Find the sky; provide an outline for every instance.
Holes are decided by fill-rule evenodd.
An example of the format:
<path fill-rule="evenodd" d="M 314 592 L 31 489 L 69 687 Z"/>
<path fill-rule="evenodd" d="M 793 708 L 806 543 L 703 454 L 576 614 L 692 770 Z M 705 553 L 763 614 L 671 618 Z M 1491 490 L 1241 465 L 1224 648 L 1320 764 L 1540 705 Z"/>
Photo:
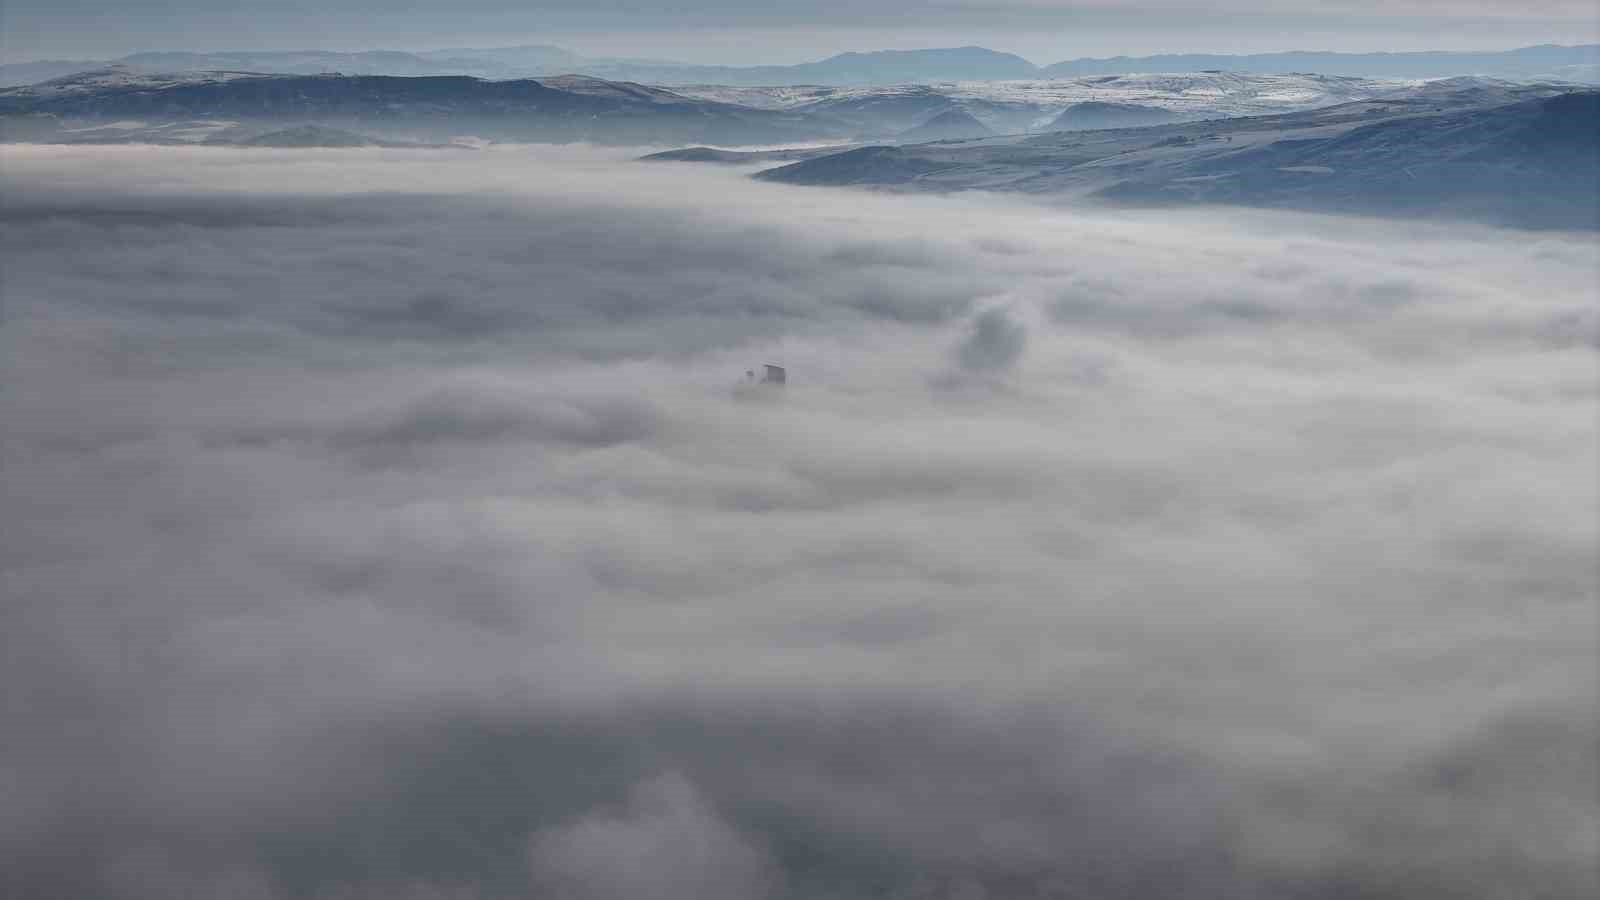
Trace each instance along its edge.
<path fill-rule="evenodd" d="M 1492 0 L 1293 0 L 1268 4 L 1231 0 L 949 0 L 933 3 L 904 0 L 824 0 L 814 3 L 748 3 L 731 0 L 549 0 L 531 3 L 508 0 L 414 0 L 401 4 L 372 0 L 289 0 L 268 4 L 238 0 L 9 0 L 0 11 L 0 46 L 8 62 L 57 58 L 104 58 L 151 50 L 314 49 L 404 49 L 554 43 L 590 55 L 617 55 L 732 64 L 795 63 L 847 51 L 979 44 L 1025 56 L 1040 65 L 1075 57 L 1164 52 L 1257 52 L 1297 49 L 1371 50 L 1504 49 L 1538 43 L 1581 43 L 1599 40 L 1596 7 L 1588 0 L 1532 0 L 1514 5 Z"/>
<path fill-rule="evenodd" d="M 0 250 L 7 261 L 0 333 L 0 565 L 3 581 L 0 861 L 22 895 L 90 898 L 740 900 L 1074 896 L 1478 898 L 1594 896 L 1596 815 L 1596 247 L 1590 235 L 1221 210 L 1100 211 L 991 196 L 900 196 L 759 184 L 733 168 L 633 164 L 626 153 L 574 147 L 351 151 L 9 146 L 0 149 Z M 770 361 L 789 368 L 784 390 L 746 384 L 744 371 Z"/>

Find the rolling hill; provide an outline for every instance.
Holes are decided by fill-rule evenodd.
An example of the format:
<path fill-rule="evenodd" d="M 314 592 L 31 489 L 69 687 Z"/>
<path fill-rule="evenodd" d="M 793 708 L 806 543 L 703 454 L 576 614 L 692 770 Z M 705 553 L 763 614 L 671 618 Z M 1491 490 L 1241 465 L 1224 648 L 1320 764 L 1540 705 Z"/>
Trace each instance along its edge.
<path fill-rule="evenodd" d="M 497 81 L 461 76 L 408 77 L 324 75 L 267 75 L 237 72 L 210 72 L 151 75 L 114 67 L 25 87 L 0 90 L 0 115 L 15 121 L 42 115 L 91 124 L 124 121 L 151 123 L 197 120 L 327 126 L 387 138 L 437 140 L 466 135 L 509 141 L 625 143 L 710 143 L 741 144 L 807 141 L 843 134 L 844 126 L 804 112 L 758 109 L 680 95 L 663 89 L 578 76 Z"/>
<path fill-rule="evenodd" d="M 789 65 L 735 66 L 584 56 L 559 47 L 542 45 L 421 51 L 381 50 L 350 52 L 311 50 L 139 53 L 113 60 L 53 60 L 0 65 L 0 86 L 23 85 L 120 64 L 144 73 L 232 70 L 279 74 L 323 74 L 412 76 L 465 75 L 488 78 L 520 78 L 579 73 L 610 80 L 669 84 L 862 86 L 961 81 L 1032 80 L 1123 74 L 1222 71 L 1253 74 L 1317 73 L 1368 77 L 1421 78 L 1478 75 L 1507 78 L 1600 82 L 1600 44 L 1570 46 L 1544 45 L 1497 52 L 1403 52 L 1385 53 L 1289 52 L 1245 55 L 1193 54 L 1071 59 L 1040 67 L 1018 56 L 981 47 L 887 50 L 841 53 L 822 60 Z"/>
<path fill-rule="evenodd" d="M 759 179 L 790 184 L 867 186 L 913 191 L 989 190 L 1068 195 L 1134 204 L 1211 203 L 1384 215 L 1462 218 L 1525 227 L 1600 229 L 1600 91 L 1566 91 L 1547 86 L 1487 88 L 1473 84 L 1455 91 L 1421 90 L 1406 96 L 1350 103 L 1314 111 L 1139 128 L 981 139 L 956 143 L 863 147 L 804 160 L 759 173 Z"/>
<path fill-rule="evenodd" d="M 959 109 L 950 109 L 935 116 L 927 121 L 900 134 L 899 139 L 905 142 L 915 142 L 968 139 L 989 136 L 994 133 L 980 121 L 966 111 Z"/>

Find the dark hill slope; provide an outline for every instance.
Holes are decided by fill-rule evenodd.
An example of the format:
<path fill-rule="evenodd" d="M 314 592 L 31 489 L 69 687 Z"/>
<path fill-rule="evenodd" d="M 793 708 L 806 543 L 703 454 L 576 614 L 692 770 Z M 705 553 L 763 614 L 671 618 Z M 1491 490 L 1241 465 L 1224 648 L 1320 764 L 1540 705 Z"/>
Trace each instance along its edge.
<path fill-rule="evenodd" d="M 1358 127 L 1324 140 L 1281 141 L 1253 151 L 1196 163 L 1189 178 L 1161 178 L 1146 182 L 1130 179 L 1103 192 L 1106 197 L 1126 201 L 1234 203 L 1368 213 L 1462 217 L 1523 226 L 1600 229 L 1600 92 L 1586 92 L 1468 112 L 1400 118 Z"/>
<path fill-rule="evenodd" d="M 234 141 L 213 141 L 220 143 L 229 143 L 239 146 L 271 148 L 350 148 L 373 147 L 403 147 L 411 145 L 377 140 L 360 134 L 316 125 L 302 125 L 242 138 Z"/>
<path fill-rule="evenodd" d="M 439 137 L 469 133 L 502 140 L 628 143 L 767 143 L 814 139 L 835 134 L 840 127 L 819 117 L 688 98 L 663 89 L 575 76 L 497 82 L 462 76 L 412 77 L 219 73 L 160 77 L 115 70 L 85 74 L 37 85 L 0 91 L 0 113 L 11 115 L 45 113 L 80 119 L 291 121 L 371 132 Z"/>
<path fill-rule="evenodd" d="M 965 140 L 992 136 L 994 132 L 965 110 L 951 109 L 937 115 L 922 124 L 901 133 L 898 138 L 905 143 L 950 140 Z"/>
<path fill-rule="evenodd" d="M 1099 101 L 1087 101 L 1069 105 L 1053 120 L 1047 130 L 1088 130 L 1139 127 L 1169 123 L 1179 118 L 1178 114 L 1166 109 L 1135 104 Z"/>
<path fill-rule="evenodd" d="M 1600 92 L 1557 92 L 1545 86 L 1508 90 L 1518 101 L 1484 106 L 1472 97 L 1443 94 L 1355 103 L 1308 112 L 1131 129 L 995 138 L 964 143 L 874 148 L 820 157 L 760 173 L 759 178 L 790 183 L 893 186 L 901 190 L 943 191 L 969 189 L 1091 195 L 1120 202 L 1147 204 L 1216 203 L 1384 215 L 1457 217 L 1521 227 L 1600 228 Z"/>
<path fill-rule="evenodd" d="M 943 112 L 958 108 L 953 100 L 943 92 L 927 85 L 902 85 L 873 91 L 848 90 L 798 106 L 797 110 L 838 120 L 862 132 L 888 136 L 916 126 Z"/>

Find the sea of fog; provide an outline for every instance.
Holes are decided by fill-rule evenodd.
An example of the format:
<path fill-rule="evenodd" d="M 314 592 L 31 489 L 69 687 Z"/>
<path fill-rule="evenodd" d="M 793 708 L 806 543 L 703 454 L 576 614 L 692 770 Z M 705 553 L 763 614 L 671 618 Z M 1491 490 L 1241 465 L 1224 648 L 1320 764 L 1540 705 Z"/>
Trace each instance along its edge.
<path fill-rule="evenodd" d="M 911 197 L 756 184 L 741 169 L 636 163 L 610 150 L 502 148 L 462 152 L 9 146 L 0 151 L 0 685 L 0 863 L 18 897 L 643 900 L 1580 898 L 1596 887 L 1596 247 L 1591 236 L 1238 211 L 1096 211 L 981 195 Z M 783 390 L 742 383 L 766 362 L 788 368 Z"/>

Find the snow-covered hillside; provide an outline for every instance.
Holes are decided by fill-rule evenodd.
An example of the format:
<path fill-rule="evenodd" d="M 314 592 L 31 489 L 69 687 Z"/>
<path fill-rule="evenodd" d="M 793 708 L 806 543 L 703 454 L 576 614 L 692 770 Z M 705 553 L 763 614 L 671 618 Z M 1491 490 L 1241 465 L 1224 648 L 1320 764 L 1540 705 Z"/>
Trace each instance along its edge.
<path fill-rule="evenodd" d="M 258 74 L 223 71 L 156 75 L 113 67 L 20 88 L 0 89 L 0 140 L 107 140 L 117 136 L 111 125 L 131 122 L 165 142 L 168 124 L 205 120 L 251 123 L 273 130 L 308 125 L 346 130 L 388 141 L 442 143 L 467 135 L 489 140 L 556 142 L 584 141 L 642 145 L 705 143 L 732 145 L 803 143 L 854 137 L 852 130 L 840 120 L 782 110 L 756 109 L 686 97 L 660 88 L 579 76 L 559 76 L 543 79 L 486 80 L 463 76 L 422 77 Z"/>
<path fill-rule="evenodd" d="M 757 174 L 760 179 L 793 184 L 878 187 L 904 191 L 1009 191 L 1146 204 L 1205 203 L 1476 220 L 1527 228 L 1600 228 L 1594 201 L 1599 183 L 1600 91 L 1574 91 L 1553 85 L 1499 86 L 1486 81 L 1467 79 L 1396 92 L 1370 100 L 1277 115 L 1220 119 L 1144 127 L 1005 136 L 898 146 L 861 146 L 805 159 Z"/>
<path fill-rule="evenodd" d="M 1292 112 L 1380 96 L 1417 86 L 1418 81 L 1307 74 L 1276 75 L 1226 72 L 1203 72 L 1098 76 L 1055 80 L 960 82 L 885 87 L 840 88 L 819 86 L 745 87 L 702 85 L 673 88 L 679 94 L 755 107 L 835 114 L 848 117 L 853 111 L 870 108 L 877 114 L 887 107 L 921 101 L 926 109 L 945 105 L 963 108 L 991 127 L 1007 130 L 1041 128 L 1069 105 L 1089 101 L 1123 103 L 1163 108 L 1190 119 Z"/>
<path fill-rule="evenodd" d="M 1030 103 L 1051 107 L 1086 101 L 1120 102 L 1156 106 L 1198 117 L 1251 115 L 1295 111 L 1367 98 L 1416 83 L 1406 81 L 1309 74 L 1265 75 L 1223 72 L 1117 75 L 1059 80 L 986 83 L 966 82 L 943 86 L 952 98 L 1002 102 Z"/>
<path fill-rule="evenodd" d="M 164 74 L 151 74 L 120 65 L 70 75 L 28 86 L 7 89 L 6 94 L 17 97 L 58 98 L 115 91 L 153 91 L 188 85 L 217 84 L 240 79 L 270 77 L 257 73 L 225 71 L 184 72 Z"/>

